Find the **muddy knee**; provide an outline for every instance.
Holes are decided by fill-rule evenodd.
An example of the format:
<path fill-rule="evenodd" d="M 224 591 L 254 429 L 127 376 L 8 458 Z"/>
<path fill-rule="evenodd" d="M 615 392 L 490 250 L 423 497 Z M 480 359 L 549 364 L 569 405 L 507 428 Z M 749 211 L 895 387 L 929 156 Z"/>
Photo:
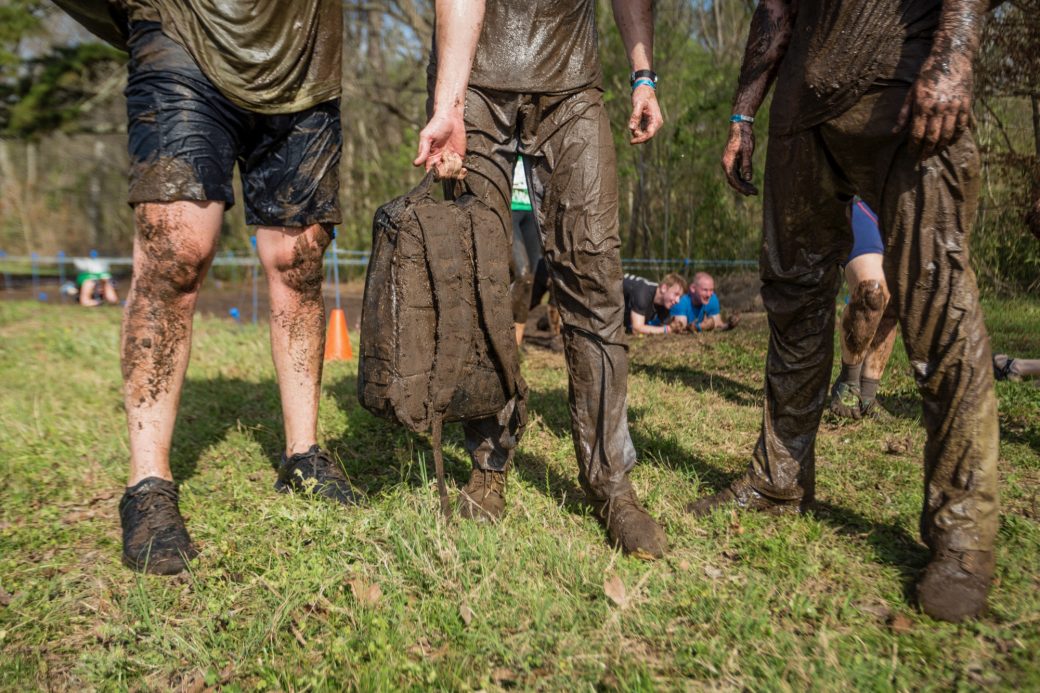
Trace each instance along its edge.
<path fill-rule="evenodd" d="M 889 293 L 885 284 L 878 280 L 866 280 L 858 283 L 853 292 L 846 310 L 842 318 L 842 327 L 843 339 L 847 348 L 856 359 L 852 362 L 858 362 L 858 359 L 871 343 L 888 303 Z"/>
<path fill-rule="evenodd" d="M 171 301 L 197 293 L 204 277 L 207 264 L 208 256 L 189 247 L 177 248 L 171 245 L 157 252 L 146 252 L 144 261 L 134 270 L 134 287 L 137 293 L 164 302 Z"/>
<path fill-rule="evenodd" d="M 321 296 L 323 277 L 323 255 L 331 239 L 331 233 L 323 226 L 314 226 L 297 235 L 292 245 L 275 253 L 269 260 L 265 269 L 276 277 L 288 288 L 296 293 L 309 298 L 317 298 Z"/>

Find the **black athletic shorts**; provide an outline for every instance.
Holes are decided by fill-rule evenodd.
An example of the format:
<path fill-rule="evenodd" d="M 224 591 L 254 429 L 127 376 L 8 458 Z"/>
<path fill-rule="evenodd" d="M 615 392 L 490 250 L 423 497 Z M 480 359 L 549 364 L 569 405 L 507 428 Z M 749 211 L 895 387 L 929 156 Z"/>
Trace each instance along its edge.
<path fill-rule="evenodd" d="M 205 76 L 185 49 L 163 34 L 158 22 L 137 22 L 131 29 L 129 75 L 126 91 L 130 161 L 129 202 L 224 201 L 227 209 L 234 205 L 232 178 L 236 161 L 241 171 L 246 223 L 253 225 L 299 227 L 320 223 L 335 224 L 341 221 L 338 171 L 342 146 L 339 103 L 336 99 L 297 113 L 268 115 L 249 112 L 230 102 Z"/>

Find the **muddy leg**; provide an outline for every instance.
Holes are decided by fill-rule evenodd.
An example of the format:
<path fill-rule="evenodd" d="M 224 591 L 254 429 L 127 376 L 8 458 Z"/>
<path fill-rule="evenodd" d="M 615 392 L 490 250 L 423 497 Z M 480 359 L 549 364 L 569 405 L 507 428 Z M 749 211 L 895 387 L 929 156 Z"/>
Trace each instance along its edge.
<path fill-rule="evenodd" d="M 316 442 L 318 405 L 325 343 L 325 312 L 322 291 L 322 263 L 324 251 L 331 239 L 330 230 L 321 224 L 302 228 L 259 227 L 257 231 L 258 253 L 268 279 L 271 308 L 271 346 L 281 396 L 287 455 L 307 452 Z"/>
<path fill-rule="evenodd" d="M 94 294 L 97 282 L 96 280 L 88 279 L 81 285 L 79 295 L 79 304 L 86 307 L 92 307 L 100 304 L 98 301 L 94 299 Z"/>
<path fill-rule="evenodd" d="M 890 297 L 883 271 L 883 255 L 876 253 L 865 253 L 850 260 L 845 269 L 847 283 L 852 289 L 852 295 L 841 319 L 841 372 L 831 391 L 830 409 L 836 416 L 859 419 L 864 409 L 863 387 L 872 391 L 867 398 L 872 405 L 879 380 L 866 377 L 864 373 L 865 361 L 869 358 L 870 350 Z"/>
<path fill-rule="evenodd" d="M 103 294 L 105 302 L 113 305 L 119 303 L 118 295 L 111 279 L 104 280 L 103 287 Z"/>
<path fill-rule="evenodd" d="M 859 283 L 854 290 L 848 307 L 843 314 L 842 321 L 843 361 L 847 350 L 849 363 L 856 364 L 862 363 L 876 332 L 889 299 L 887 287 L 883 281 L 867 280 Z"/>
<path fill-rule="evenodd" d="M 882 378 L 891 355 L 897 333 L 898 321 L 897 312 L 894 305 L 890 304 L 886 310 L 878 326 L 873 339 L 868 349 L 863 366 L 863 377 L 878 380 Z"/>
<path fill-rule="evenodd" d="M 121 352 L 125 407 L 128 421 L 130 446 L 130 487 L 149 476 L 172 480 L 169 462 L 169 453 L 180 393 L 189 357 L 193 314 L 200 285 L 214 253 L 224 206 L 221 202 L 174 202 L 170 203 L 143 203 L 136 206 L 133 274 L 123 319 Z"/>

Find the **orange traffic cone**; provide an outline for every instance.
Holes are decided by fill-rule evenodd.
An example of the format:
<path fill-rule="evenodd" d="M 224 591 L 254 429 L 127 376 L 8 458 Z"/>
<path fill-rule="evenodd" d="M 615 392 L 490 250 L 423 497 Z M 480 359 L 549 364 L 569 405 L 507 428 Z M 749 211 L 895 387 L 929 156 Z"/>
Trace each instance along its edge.
<path fill-rule="evenodd" d="M 345 312 L 338 308 L 331 311 L 327 332 L 324 359 L 326 361 L 349 360 L 353 358 L 352 350 L 348 333 Z"/>

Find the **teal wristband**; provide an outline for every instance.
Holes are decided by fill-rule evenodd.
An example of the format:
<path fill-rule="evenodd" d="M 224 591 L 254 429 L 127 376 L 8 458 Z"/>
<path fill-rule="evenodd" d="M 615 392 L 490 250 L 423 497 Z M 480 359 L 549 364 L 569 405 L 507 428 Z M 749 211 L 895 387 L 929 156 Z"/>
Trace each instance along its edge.
<path fill-rule="evenodd" d="M 656 86 L 654 82 L 648 78 L 640 78 L 635 80 L 632 84 L 632 89 L 634 90 L 640 86 L 648 86 L 656 91 Z"/>
<path fill-rule="evenodd" d="M 743 122 L 751 124 L 755 123 L 755 118 L 751 116 L 740 114 L 733 114 L 729 119 L 731 123 L 736 123 Z"/>

